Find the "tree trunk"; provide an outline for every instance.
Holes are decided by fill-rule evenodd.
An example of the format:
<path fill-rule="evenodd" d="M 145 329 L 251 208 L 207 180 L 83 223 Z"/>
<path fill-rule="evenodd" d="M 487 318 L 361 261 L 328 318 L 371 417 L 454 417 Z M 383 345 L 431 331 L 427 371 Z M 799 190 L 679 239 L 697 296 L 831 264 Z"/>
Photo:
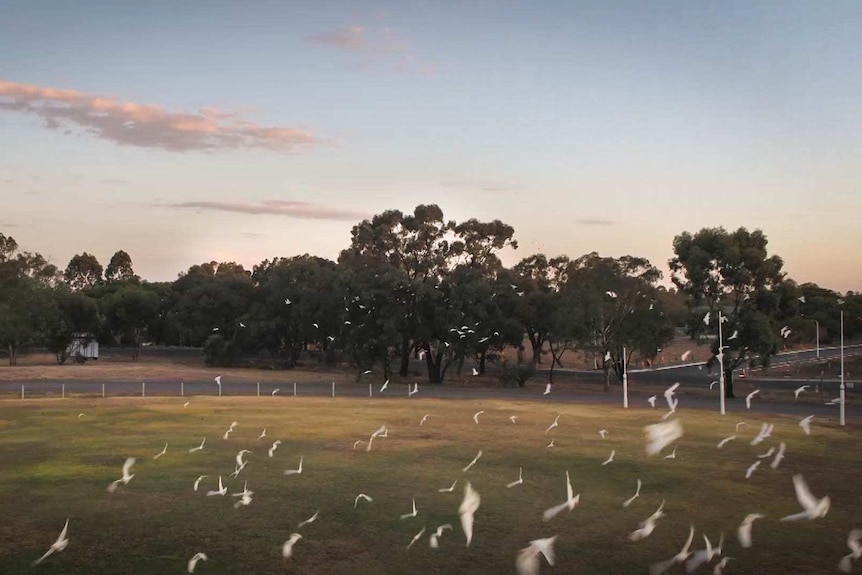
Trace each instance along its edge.
<path fill-rule="evenodd" d="M 607 392 L 610 390 L 610 365 L 605 361 L 603 366 L 604 378 L 604 391 Z"/>
<path fill-rule="evenodd" d="M 8 357 L 9 366 L 15 366 L 17 362 L 17 352 L 15 348 L 12 344 L 8 344 L 8 349 L 9 359 Z"/>
<path fill-rule="evenodd" d="M 426 367 L 427 365 L 429 383 L 436 384 L 442 383 L 441 370 L 441 366 L 444 353 L 439 349 L 436 354 L 431 352 L 430 345 L 426 345 L 425 349 Z"/>
<path fill-rule="evenodd" d="M 482 350 L 480 354 L 479 363 L 479 372 L 480 376 L 484 375 L 485 373 L 486 351 L 487 350 Z"/>
<path fill-rule="evenodd" d="M 410 346 L 410 339 L 404 336 L 401 343 L 401 360 L 400 369 L 399 373 L 401 377 L 407 377 L 409 374 Z"/>

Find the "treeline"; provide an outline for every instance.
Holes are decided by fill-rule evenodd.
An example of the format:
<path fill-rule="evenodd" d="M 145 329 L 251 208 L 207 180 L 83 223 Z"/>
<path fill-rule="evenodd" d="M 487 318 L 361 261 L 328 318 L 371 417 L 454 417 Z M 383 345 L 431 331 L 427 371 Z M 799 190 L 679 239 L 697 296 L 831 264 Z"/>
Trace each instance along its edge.
<path fill-rule="evenodd" d="M 172 282 L 148 282 L 135 275 L 130 255 L 119 250 L 104 269 L 95 257 L 87 252 L 74 256 L 62 272 L 39 255 L 21 250 L 13 238 L 0 234 L 0 343 L 14 366 L 20 349 L 39 344 L 56 354 L 59 364 L 67 361 L 73 334 L 90 334 L 104 344 L 130 344 L 139 350 L 144 343 L 201 347 L 208 365 L 265 365 L 283 369 L 295 366 L 302 352 L 310 350 L 328 363 L 346 362 L 358 370 L 381 366 L 385 377 L 397 372 L 406 377 L 411 357 L 424 360 L 430 382 L 441 383 L 450 369 L 459 370 L 472 359 L 482 373 L 488 356 L 528 340 L 529 348 L 505 366 L 517 380 L 544 358 L 552 374 L 566 349 L 592 350 L 609 380 L 634 358 L 651 360 L 673 337 L 675 327 L 684 327 L 693 338 L 717 333 L 717 323 L 704 321 L 706 312 L 725 315 L 725 365 L 729 371 L 756 357 L 763 362 L 789 342 L 814 341 L 817 324 L 824 343 L 837 337 L 840 308 L 845 310 L 845 334 L 848 338 L 862 328 L 862 296 L 841 295 L 813 284 L 798 285 L 783 274 L 781 258 L 767 254 L 767 239 L 760 231 L 704 229 L 693 235 L 686 232 L 674 238 L 674 258 L 669 262 L 674 290 L 661 287 L 662 272 L 643 257 L 608 258 L 591 253 L 574 259 L 533 254 L 507 269 L 497 255 L 506 247 L 517 248 L 513 227 L 499 221 L 447 221 L 437 205 L 419 205 L 412 214 L 391 209 L 353 226 L 351 245 L 341 252 L 337 262 L 308 255 L 266 260 L 248 270 L 233 262 L 196 264 Z"/>

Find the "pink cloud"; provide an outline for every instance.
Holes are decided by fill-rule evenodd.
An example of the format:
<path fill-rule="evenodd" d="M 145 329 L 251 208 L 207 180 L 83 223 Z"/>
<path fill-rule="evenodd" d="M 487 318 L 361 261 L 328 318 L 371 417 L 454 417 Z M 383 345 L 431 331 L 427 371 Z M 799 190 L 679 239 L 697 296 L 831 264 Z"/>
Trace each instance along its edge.
<path fill-rule="evenodd" d="M 366 45 L 365 27 L 352 25 L 310 36 L 308 39 L 314 44 L 341 49 L 352 50 L 358 50 L 364 48 Z"/>
<path fill-rule="evenodd" d="M 292 201 L 270 200 L 271 201 L 253 202 L 197 201 L 168 204 L 163 206 L 173 208 L 220 211 L 256 215 L 276 215 L 304 219 L 314 219 L 348 221 L 359 221 L 373 217 L 370 213 L 344 209 L 306 202 Z"/>
<path fill-rule="evenodd" d="M 367 69 L 380 66 L 389 66 L 397 72 L 418 71 L 421 75 L 434 74 L 437 70 L 434 65 L 418 62 L 410 44 L 392 28 L 370 29 L 357 25 L 352 25 L 320 33 L 306 38 L 312 43 L 323 47 L 332 48 L 361 55 L 360 67 Z"/>
<path fill-rule="evenodd" d="M 69 128 L 77 128 L 88 134 L 124 145 L 158 148 L 169 151 L 210 150 L 261 148 L 282 152 L 322 143 L 320 139 L 309 133 L 295 128 L 272 126 L 263 126 L 243 118 L 241 112 L 224 112 L 205 107 L 196 113 L 168 111 L 159 106 L 122 101 L 109 97 L 93 95 L 71 90 L 42 87 L 0 80 L 0 109 L 36 115 L 44 119 L 46 127 L 53 129 L 65 128 L 65 133 L 70 134 Z"/>

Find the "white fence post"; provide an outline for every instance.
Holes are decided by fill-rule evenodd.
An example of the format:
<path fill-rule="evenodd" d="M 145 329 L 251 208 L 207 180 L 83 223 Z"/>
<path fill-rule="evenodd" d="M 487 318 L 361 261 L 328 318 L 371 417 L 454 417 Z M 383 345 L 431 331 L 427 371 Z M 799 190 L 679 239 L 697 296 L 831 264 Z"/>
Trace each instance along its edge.
<path fill-rule="evenodd" d="M 142 397 L 145 397 L 145 382 L 142 382 Z"/>
<path fill-rule="evenodd" d="M 295 398 L 297 394 L 296 382 L 293 382 L 293 394 Z"/>
<path fill-rule="evenodd" d="M 61 392 L 62 394 L 62 398 L 65 398 L 65 384 L 62 384 Z"/>
<path fill-rule="evenodd" d="M 102 390 L 102 398 L 105 398 L 105 384 L 103 383 L 101 384 Z"/>
<path fill-rule="evenodd" d="M 181 397 L 184 397 L 184 381 L 181 381 Z"/>
<path fill-rule="evenodd" d="M 257 397 L 260 397 L 260 382 L 257 382 Z"/>
<path fill-rule="evenodd" d="M 332 396 L 334 399 L 335 395 L 335 383 L 336 382 L 332 381 Z"/>
<path fill-rule="evenodd" d="M 21 398 L 23 401 L 25 394 L 24 385 L 22 385 L 21 388 Z"/>

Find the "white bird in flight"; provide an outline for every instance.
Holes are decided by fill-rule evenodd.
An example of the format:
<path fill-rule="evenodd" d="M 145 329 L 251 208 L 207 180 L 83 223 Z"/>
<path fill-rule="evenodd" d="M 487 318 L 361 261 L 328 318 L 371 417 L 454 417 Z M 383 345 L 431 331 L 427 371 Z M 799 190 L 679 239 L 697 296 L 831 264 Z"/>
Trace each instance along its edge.
<path fill-rule="evenodd" d="M 689 535 L 687 540 L 681 551 L 668 560 L 652 564 L 649 569 L 651 575 L 659 575 L 664 573 L 673 565 L 677 563 L 683 563 L 691 554 L 690 547 L 692 543 L 695 530 L 693 526 L 691 526 Z"/>
<path fill-rule="evenodd" d="M 746 426 L 747 424 L 747 423 L 743 421 L 740 421 L 735 424 L 735 430 L 738 434 L 740 426 Z"/>
<path fill-rule="evenodd" d="M 756 456 L 760 459 L 764 459 L 772 456 L 775 451 L 775 447 L 773 446 L 769 448 L 769 449 L 766 453 Z"/>
<path fill-rule="evenodd" d="M 519 467 L 519 476 L 518 480 L 513 481 L 508 484 L 507 483 L 507 488 L 511 488 L 517 485 L 519 485 L 523 483 L 522 474 L 522 469 L 523 468 Z"/>
<path fill-rule="evenodd" d="M 598 432 L 602 439 L 606 439 L 605 438 L 608 433 L 609 432 L 605 429 L 602 429 L 598 431 Z"/>
<path fill-rule="evenodd" d="M 368 502 L 373 502 L 373 498 L 363 493 L 359 493 L 355 499 L 354 508 L 357 508 L 359 500 L 363 499 Z"/>
<path fill-rule="evenodd" d="M 448 488 L 443 488 L 437 490 L 441 493 L 446 492 L 453 492 L 454 490 L 455 485 L 457 484 L 458 480 L 455 480 L 452 485 Z"/>
<path fill-rule="evenodd" d="M 729 442 L 733 440 L 737 437 L 736 435 L 732 435 L 723 439 L 717 444 L 717 448 L 721 449 L 722 448 Z"/>
<path fill-rule="evenodd" d="M 483 414 L 484 412 L 484 410 L 480 410 L 473 415 L 473 419 L 476 424 L 480 423 L 479 422 L 479 415 Z"/>
<path fill-rule="evenodd" d="M 473 467 L 482 455 L 482 450 L 479 450 L 479 451 L 472 461 L 466 466 L 461 470 L 466 473 L 468 471 Z"/>
<path fill-rule="evenodd" d="M 658 519 L 664 516 L 663 509 L 665 502 L 663 500 L 659 507 L 653 514 L 643 521 L 639 523 L 639 528 L 634 531 L 629 535 L 629 539 L 634 542 L 641 540 L 649 536 L 653 532 L 656 527 Z"/>
<path fill-rule="evenodd" d="M 216 383 L 220 388 L 221 386 L 221 375 L 214 377 L 215 384 Z"/>
<path fill-rule="evenodd" d="M 423 525 L 423 528 L 414 536 L 409 544 L 408 543 L 407 549 L 411 549 L 412 545 L 419 541 L 424 534 L 426 530 L 426 529 Z"/>
<path fill-rule="evenodd" d="M 607 460 L 602 463 L 602 466 L 605 466 L 614 461 L 615 450 L 612 450 Z"/>
<path fill-rule="evenodd" d="M 207 562 L 208 558 L 205 553 L 198 552 L 188 561 L 187 568 L 188 573 L 194 573 L 196 567 L 198 562 L 202 560 Z"/>
<path fill-rule="evenodd" d="M 121 483 L 125 485 L 134 477 L 134 474 L 130 474 L 129 472 L 131 468 L 134 464 L 136 460 L 135 458 L 127 458 L 122 468 L 122 474 L 123 474 L 121 478 L 111 483 L 108 487 L 108 491 L 112 493 L 116 490 L 117 486 Z"/>
<path fill-rule="evenodd" d="M 577 496 L 573 495 L 573 489 L 570 480 L 569 472 L 566 470 L 566 483 L 567 497 L 566 501 L 559 505 L 550 508 L 544 511 L 543 516 L 543 521 L 548 521 L 552 519 L 566 508 L 571 512 L 579 502 L 580 498 L 580 492 Z"/>
<path fill-rule="evenodd" d="M 744 548 L 750 548 L 752 545 L 752 528 L 754 520 L 765 518 L 766 516 L 760 513 L 754 513 L 746 516 L 738 528 L 737 533 L 740 545 Z"/>
<path fill-rule="evenodd" d="M 206 438 L 204 438 L 199 446 L 189 449 L 189 453 L 191 453 L 202 450 L 203 449 L 205 444 Z"/>
<path fill-rule="evenodd" d="M 829 496 L 825 496 L 819 500 L 814 497 L 802 475 L 798 474 L 792 478 L 797 499 L 799 503 L 803 508 L 802 512 L 781 518 L 780 521 L 792 521 L 804 519 L 813 520 L 819 518 L 825 517 L 830 508 L 831 500 Z"/>
<path fill-rule="evenodd" d="M 269 449 L 268 452 L 269 457 L 272 458 L 277 447 L 281 444 L 281 440 L 276 440 Z"/>
<path fill-rule="evenodd" d="M 623 502 L 622 507 L 626 508 L 633 503 L 635 499 L 639 497 L 642 484 L 641 480 L 638 477 L 637 484 L 636 493 L 631 497 Z"/>
<path fill-rule="evenodd" d="M 552 438 L 550 442 L 546 445 L 546 448 L 551 448 L 555 447 L 555 438 Z"/>
<path fill-rule="evenodd" d="M 466 546 L 470 546 L 472 539 L 475 514 L 479 507 L 481 502 L 481 498 L 479 493 L 473 489 L 469 480 L 466 484 L 463 498 L 459 508 L 459 513 L 462 529 L 464 531 L 466 539 Z"/>
<path fill-rule="evenodd" d="M 736 339 L 738 336 L 738 330 L 734 330 L 734 331 L 731 336 L 727 337 L 728 341 L 731 340 Z"/>
<path fill-rule="evenodd" d="M 166 454 L 166 450 L 168 446 L 168 443 L 166 443 L 162 451 L 154 456 L 153 459 L 156 460 Z"/>
<path fill-rule="evenodd" d="M 780 464 L 784 457 L 786 446 L 784 442 L 781 442 L 779 446 L 778 452 L 773 460 L 770 465 L 771 469 L 776 469 Z"/>
<path fill-rule="evenodd" d="M 517 415 L 513 415 L 509 417 L 509 419 L 511 422 L 511 423 L 515 424 L 518 418 L 518 416 Z"/>
<path fill-rule="evenodd" d="M 515 564 L 517 575 L 538 575 L 540 570 L 540 556 L 544 556 L 550 566 L 554 566 L 555 557 L 554 550 L 554 545 L 557 535 L 552 537 L 540 539 L 530 541 L 528 547 L 521 549 L 518 553 Z"/>
<path fill-rule="evenodd" d="M 750 443 L 752 446 L 760 443 L 770 436 L 774 427 L 774 424 L 763 423 L 760 431 L 758 434 Z"/>
<path fill-rule="evenodd" d="M 229 436 L 234 430 L 238 422 L 235 421 L 231 423 L 231 424 L 227 431 L 224 434 L 222 439 L 227 440 Z"/>
<path fill-rule="evenodd" d="M 280 390 L 280 388 L 276 388 L 271 392 L 271 396 L 274 397 Z"/>
<path fill-rule="evenodd" d="M 69 542 L 67 535 L 68 530 L 69 518 L 67 518 L 64 527 L 56 541 L 52 544 L 46 553 L 31 564 L 34 566 L 39 565 L 42 561 L 55 552 L 63 551 L 67 546 Z"/>
<path fill-rule="evenodd" d="M 546 386 L 545 390 L 543 393 L 543 395 L 548 395 L 551 393 L 552 385 L 551 383 L 547 383 Z"/>
<path fill-rule="evenodd" d="M 675 412 L 676 408 L 678 404 L 678 399 L 674 399 L 675 391 L 679 388 L 680 384 L 678 382 L 675 383 L 665 390 L 663 394 L 669 407 L 671 413 Z"/>
<path fill-rule="evenodd" d="M 287 541 L 284 542 L 282 549 L 282 554 L 284 559 L 289 559 L 292 555 L 294 545 L 301 539 L 302 539 L 302 535 L 298 533 L 292 533 Z"/>
<path fill-rule="evenodd" d="M 746 403 L 746 408 L 750 410 L 751 408 L 751 399 L 761 391 L 757 389 L 747 395 L 745 399 Z"/>
<path fill-rule="evenodd" d="M 195 480 L 194 485 L 194 491 L 197 492 L 200 484 L 203 479 L 209 476 L 207 475 L 201 475 Z"/>
<path fill-rule="evenodd" d="M 674 447 L 673 452 L 665 456 L 665 459 L 675 459 L 676 457 L 676 453 L 677 449 L 678 448 Z"/>
<path fill-rule="evenodd" d="M 683 430 L 682 425 L 678 419 L 675 419 L 665 423 L 658 423 L 649 425 L 644 428 L 647 441 L 646 446 L 646 451 L 648 455 L 656 455 L 683 435 Z"/>
<path fill-rule="evenodd" d="M 554 421 L 549 426 L 546 430 L 545 433 L 546 434 L 551 430 L 557 427 L 558 427 L 558 421 L 561 415 L 557 415 Z"/>
<path fill-rule="evenodd" d="M 421 426 L 428 420 L 429 416 L 429 414 L 425 414 L 421 420 L 419 424 Z"/>
<path fill-rule="evenodd" d="M 761 462 L 758 460 L 748 467 L 745 474 L 745 479 L 749 479 L 760 464 Z"/>
<path fill-rule="evenodd" d="M 301 474 L 303 469 L 303 456 L 301 456 L 299 464 L 297 469 L 292 469 L 286 470 L 284 471 L 284 475 L 286 475 Z"/>
<path fill-rule="evenodd" d="M 721 555 L 724 537 L 722 533 L 718 546 L 713 547 L 708 537 L 704 533 L 703 538 L 705 542 L 705 549 L 700 549 L 692 553 L 685 566 L 687 573 L 693 573 L 700 566 L 711 561 L 716 556 Z"/>
<path fill-rule="evenodd" d="M 414 383 L 414 387 L 411 391 L 408 384 L 408 397 L 410 397 L 413 395 L 418 393 L 418 383 Z"/>
<path fill-rule="evenodd" d="M 214 490 L 207 492 L 206 496 L 224 496 L 227 491 L 227 487 L 223 485 L 222 478 L 223 477 L 219 476 L 219 490 Z"/>
<path fill-rule="evenodd" d="M 613 299 L 617 298 L 617 294 L 613 291 L 606 291 L 606 295 Z"/>
<path fill-rule="evenodd" d="M 655 408 L 655 405 L 657 397 L 655 394 L 647 399 L 647 401 L 651 406 L 651 407 Z"/>
<path fill-rule="evenodd" d="M 412 518 L 417 516 L 418 512 L 415 501 L 415 496 L 412 500 L 412 511 L 409 513 L 404 514 L 400 516 L 400 519 Z"/>
<path fill-rule="evenodd" d="M 710 312 L 707 312 L 703 318 L 703 322 L 705 325 L 709 325 L 710 319 Z"/>
<path fill-rule="evenodd" d="M 381 387 L 379 391 L 381 393 L 387 389 L 389 382 L 387 379 Z"/>
<path fill-rule="evenodd" d="M 687 361 L 690 356 L 691 356 L 692 352 L 691 350 L 686 350 L 681 356 L 681 361 Z"/>
<path fill-rule="evenodd" d="M 795 399 L 798 399 L 799 395 L 810 387 L 809 385 L 802 385 L 802 386 L 794 390 Z"/>
<path fill-rule="evenodd" d="M 862 529 L 852 529 L 848 535 L 847 540 L 847 546 L 852 552 L 844 557 L 843 556 L 838 565 L 839 570 L 846 573 L 850 573 L 852 570 L 852 560 L 858 560 L 862 555 Z"/>
<path fill-rule="evenodd" d="M 304 526 L 313 522 L 318 518 L 320 511 L 321 510 L 317 510 L 312 516 L 305 520 L 300 522 L 297 524 L 297 528 L 301 528 Z"/>
<path fill-rule="evenodd" d="M 810 435 L 810 424 L 814 416 L 815 415 L 810 415 L 800 420 L 799 425 L 802 429 L 806 435 Z"/>
<path fill-rule="evenodd" d="M 479 375 L 479 371 L 474 367 L 473 369 L 472 367 L 472 374 L 474 377 Z"/>
<path fill-rule="evenodd" d="M 257 440 L 259 440 L 265 437 L 266 437 L 266 429 L 265 427 L 259 436 L 258 436 Z"/>
<path fill-rule="evenodd" d="M 445 524 L 437 527 L 436 531 L 430 536 L 429 541 L 429 546 L 432 548 L 439 548 L 439 538 L 442 536 L 445 529 L 453 530 L 452 524 Z"/>

